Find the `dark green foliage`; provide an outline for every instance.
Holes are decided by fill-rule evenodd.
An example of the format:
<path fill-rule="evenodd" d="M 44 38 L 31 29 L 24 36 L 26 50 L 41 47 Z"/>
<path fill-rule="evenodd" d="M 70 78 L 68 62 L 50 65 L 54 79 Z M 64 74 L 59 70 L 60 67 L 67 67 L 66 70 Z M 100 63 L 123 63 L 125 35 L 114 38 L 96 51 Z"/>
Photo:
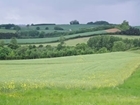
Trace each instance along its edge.
<path fill-rule="evenodd" d="M 74 25 L 79 24 L 79 21 L 75 20 L 74 20 L 70 22 L 70 25 Z"/>
<path fill-rule="evenodd" d="M 117 28 L 123 31 L 129 30 L 130 27 L 129 22 L 128 23 L 125 19 L 122 23 L 122 24 L 116 26 Z"/>
<path fill-rule="evenodd" d="M 140 36 L 140 29 L 133 27 L 131 27 L 127 30 L 121 31 L 120 34 L 127 35 L 136 35 Z"/>
<path fill-rule="evenodd" d="M 103 48 L 99 49 L 98 53 L 107 53 L 108 51 L 106 47 L 101 47 Z"/>
<path fill-rule="evenodd" d="M 89 22 L 86 24 L 90 24 L 93 25 L 95 23 L 93 22 Z"/>
<path fill-rule="evenodd" d="M 7 59 L 10 52 L 10 48 L 6 47 L 0 47 L 0 58 L 1 60 L 6 59 Z"/>
<path fill-rule="evenodd" d="M 43 31 L 39 33 L 39 38 L 44 38 L 45 34 L 45 32 Z"/>
<path fill-rule="evenodd" d="M 0 47 L 4 47 L 5 43 L 3 40 L 0 40 Z"/>
<path fill-rule="evenodd" d="M 112 51 L 125 51 L 126 49 L 126 44 L 122 41 L 115 41 L 113 45 Z"/>
<path fill-rule="evenodd" d="M 40 30 L 40 27 L 36 27 L 36 30 Z"/>
<path fill-rule="evenodd" d="M 127 50 L 133 47 L 140 47 L 140 39 L 124 39 L 117 37 L 111 36 L 107 36 L 103 35 L 105 36 L 95 36 L 89 39 L 87 43 L 88 46 L 96 50 L 97 51 L 103 47 L 107 48 L 108 51 L 113 51 L 111 50 L 116 51 L 122 51 Z"/>
<path fill-rule="evenodd" d="M 43 23 L 41 24 L 32 24 L 32 26 L 38 26 L 51 25 L 57 25 L 53 23 L 48 24 L 50 23 Z"/>
<path fill-rule="evenodd" d="M 49 30 L 49 27 L 46 27 L 45 30 Z"/>
<path fill-rule="evenodd" d="M 17 49 L 19 47 L 17 41 L 15 37 L 14 37 L 12 38 L 11 39 L 11 40 L 9 44 L 8 45 L 9 48 L 13 49 Z"/>
<path fill-rule="evenodd" d="M 48 46 L 39 45 L 37 48 L 35 45 L 23 46 L 19 46 L 17 43 L 16 38 L 12 38 L 10 43 L 8 46 L 8 47 L 3 46 L 3 44 L 1 45 L 0 50 L 0 59 L 27 59 L 44 58 L 58 57 L 67 56 L 78 55 L 89 54 L 100 53 L 104 53 L 114 51 L 123 51 L 140 47 L 140 39 L 124 39 L 112 36 L 109 36 L 104 35 L 100 36 L 95 36 L 89 39 L 86 45 L 85 43 L 78 44 L 75 46 L 65 46 L 65 40 L 64 36 L 60 37 L 60 45 L 59 43 L 56 47 L 54 46 L 46 45 Z"/>
<path fill-rule="evenodd" d="M 64 30 L 64 29 L 58 26 L 56 26 L 55 25 L 54 30 Z"/>
<path fill-rule="evenodd" d="M 20 27 L 16 25 L 15 27 L 14 25 L 14 30 L 18 31 L 22 29 Z"/>
<path fill-rule="evenodd" d="M 108 25 L 110 24 L 106 21 L 98 21 L 94 22 L 89 22 L 86 24 L 90 24 L 99 25 Z"/>
<path fill-rule="evenodd" d="M 0 39 L 12 39 L 10 38 L 14 37 L 18 38 L 19 37 L 17 33 L 0 33 Z"/>

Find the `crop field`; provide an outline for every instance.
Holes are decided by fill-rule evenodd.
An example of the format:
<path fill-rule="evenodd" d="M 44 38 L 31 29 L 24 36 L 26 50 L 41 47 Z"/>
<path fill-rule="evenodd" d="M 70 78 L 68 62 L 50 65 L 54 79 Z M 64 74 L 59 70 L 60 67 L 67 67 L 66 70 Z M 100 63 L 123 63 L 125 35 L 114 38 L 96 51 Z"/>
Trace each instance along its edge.
<path fill-rule="evenodd" d="M 12 30 L 8 29 L 0 29 L 0 33 L 15 33 L 17 31 L 10 29 Z"/>
<path fill-rule="evenodd" d="M 0 105 L 42 105 L 84 105 L 114 105 L 139 105 L 140 103 L 139 83 L 140 68 L 138 68 L 140 64 L 140 57 L 139 52 L 120 52 L 100 54 L 86 55 L 67 57 L 56 58 L 46 59 L 24 60 L 14 60 L 0 61 Z M 134 73 L 134 75 L 131 74 Z"/>
<path fill-rule="evenodd" d="M 140 63 L 140 59 L 139 54 L 130 53 L 124 52 L 120 52 L 116 53 L 111 53 L 92 55 L 66 57 L 49 59 L 28 60 L 24 60 L 18 61 L 20 60 L 10 61 L 0 61 L 1 68 L 0 77 L 0 82 L 12 82 L 12 81 L 16 83 L 27 83 L 29 82 L 34 83 L 38 83 L 48 85 L 46 84 L 51 85 L 69 87 L 85 87 L 89 88 L 94 87 L 106 87 L 115 86 L 119 84 L 123 83 L 123 81 L 131 75 L 133 71 L 137 68 Z"/>
<path fill-rule="evenodd" d="M 90 37 L 82 37 L 84 38 L 79 38 L 67 40 L 66 39 L 65 44 L 68 46 L 74 46 L 79 43 L 87 43 L 87 41 L 88 41 Z M 132 36 L 118 35 L 109 35 L 112 36 L 119 37 L 124 39 L 128 38 L 129 39 L 140 39 L 140 36 Z M 46 45 L 56 46 L 61 42 L 54 42 L 50 43 L 45 43 L 41 45 L 47 46 Z M 34 45 L 38 46 L 41 44 L 36 44 Z M 92 37 L 92 36 L 91 35 L 91 37 Z M 93 35 L 93 37 L 94 37 L 94 36 Z"/>
<path fill-rule="evenodd" d="M 128 38 L 126 39 L 140 39 L 140 36 L 135 36 L 131 35 L 133 36 L 121 35 L 113 35 L 111 36 L 119 37 L 124 39 Z"/>
<path fill-rule="evenodd" d="M 82 37 L 84 38 L 79 38 L 67 40 L 65 41 L 65 45 L 68 46 L 74 46 L 79 43 L 87 43 L 87 41 L 88 41 L 90 37 Z M 46 43 L 40 45 L 46 46 L 47 45 L 56 46 L 61 42 L 54 42 L 50 43 Z M 38 46 L 41 44 L 32 44 Z"/>
<path fill-rule="evenodd" d="M 55 58 L 49 59 L 29 60 L 18 60 L 4 61 L 0 61 L 1 68 L 0 71 L 0 82 L 3 83 L 13 82 L 16 83 L 27 83 L 31 84 L 38 83 L 47 86 L 65 87 L 69 88 L 74 87 L 81 87 L 85 88 L 100 87 L 109 87 L 116 86 L 123 83 L 125 79 L 127 79 L 138 66 L 140 63 L 140 58 L 139 54 L 135 53 L 125 52 L 120 52 L 116 53 L 97 54 L 93 55 L 77 56 L 69 57 Z M 28 84 L 27 87 L 28 89 Z"/>
<path fill-rule="evenodd" d="M 47 43 L 52 42 L 59 41 L 60 37 L 53 37 L 49 38 L 41 38 L 27 39 L 17 39 L 17 42 L 21 44 L 27 44 L 25 43 L 29 44 L 34 43 L 32 44 L 41 43 Z M 80 36 L 85 37 L 83 36 L 87 37 L 93 35 L 106 33 L 106 31 L 102 30 L 104 31 L 99 31 L 89 32 L 76 34 L 64 36 L 66 39 L 74 38 Z M 9 43 L 10 41 L 10 39 L 2 39 L 6 42 L 4 43 Z"/>
<path fill-rule="evenodd" d="M 40 31 L 43 31 L 47 33 L 56 31 L 55 29 L 54 31 L 54 27 L 57 27 L 55 26 L 63 28 L 65 30 L 60 31 L 62 30 L 57 30 L 58 33 L 59 32 L 67 32 L 71 30 L 71 31 L 75 31 L 83 28 L 91 28 L 99 26 L 97 25 L 92 25 L 82 24 L 76 25 L 62 24 L 58 25 L 60 24 L 56 25 L 46 25 L 32 26 L 27 27 L 25 26 L 21 26 L 21 29 L 24 30 L 36 30 L 36 27 L 40 27 Z M 46 27 L 50 28 L 47 30 L 45 30 Z"/>

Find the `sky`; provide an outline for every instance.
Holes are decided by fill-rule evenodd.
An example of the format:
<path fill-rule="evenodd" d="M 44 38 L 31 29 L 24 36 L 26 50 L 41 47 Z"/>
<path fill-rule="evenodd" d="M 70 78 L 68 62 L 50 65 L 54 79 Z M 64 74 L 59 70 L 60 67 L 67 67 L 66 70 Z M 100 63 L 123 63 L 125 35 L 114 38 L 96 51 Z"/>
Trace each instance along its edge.
<path fill-rule="evenodd" d="M 69 24 L 69 22 L 73 20 L 77 20 L 82 24 L 84 24 L 91 21 L 95 22 L 96 21 L 100 21 L 102 20 L 107 21 L 111 23 L 115 23 L 117 24 L 122 23 L 124 19 L 125 20 L 129 21 L 129 24 L 134 26 L 139 25 L 140 25 L 140 0 L 0 0 L 0 24 L 6 24 L 10 23 L 17 24 L 29 24 L 48 23 L 65 24 Z"/>

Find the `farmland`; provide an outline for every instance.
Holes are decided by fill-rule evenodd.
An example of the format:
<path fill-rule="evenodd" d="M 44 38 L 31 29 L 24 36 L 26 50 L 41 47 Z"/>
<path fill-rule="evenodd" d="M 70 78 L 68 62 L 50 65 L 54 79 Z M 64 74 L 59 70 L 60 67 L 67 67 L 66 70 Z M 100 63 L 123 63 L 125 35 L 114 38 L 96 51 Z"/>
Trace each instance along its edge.
<path fill-rule="evenodd" d="M 0 33 L 15 33 L 17 31 L 10 29 L 12 30 L 4 29 L 0 29 Z"/>
<path fill-rule="evenodd" d="M 88 55 L 84 55 L 68 57 L 55 58 L 47 59 L 25 60 L 14 60 L 0 61 L 1 68 L 0 73 L 0 103 L 2 105 L 26 105 L 30 104 L 35 105 L 53 104 L 70 105 L 88 105 L 92 104 L 107 105 L 119 105 L 117 104 L 126 105 L 132 104 L 135 105 L 140 105 L 140 95 L 138 91 L 140 86 L 139 82 L 140 68 L 138 68 L 140 64 L 140 60 L 139 51 L 134 52 L 120 52 L 100 54 Z"/>
<path fill-rule="evenodd" d="M 33 44 L 39 43 L 43 43 L 54 42 L 59 41 L 60 37 L 53 37 L 49 38 L 41 38 L 27 39 L 17 39 L 18 43 L 23 44 L 30 44 L 35 43 Z M 83 33 L 70 35 L 64 36 L 67 40 L 68 39 L 78 37 L 80 36 L 83 37 L 85 36 L 86 37 L 93 35 L 106 33 L 106 31 L 102 30 L 104 31 L 101 31 L 89 32 Z M 6 42 L 4 43 L 9 43 L 10 41 L 10 39 L 2 39 Z"/>
<path fill-rule="evenodd" d="M 75 25 L 63 24 L 59 24 L 57 25 L 46 25 L 32 26 L 26 27 L 28 26 L 21 26 L 21 30 L 36 30 L 36 27 L 40 27 L 40 30 L 38 31 L 43 31 L 47 33 L 53 32 L 57 31 L 53 29 L 55 28 L 53 27 L 57 27 L 55 26 L 63 28 L 65 30 L 57 30 L 58 33 L 59 32 L 69 32 L 71 29 L 71 31 L 75 31 L 83 28 L 91 28 L 99 26 L 97 25 L 91 25 L 83 24 Z M 48 30 L 44 29 L 47 27 L 48 27 Z"/>
<path fill-rule="evenodd" d="M 92 37 L 87 37 L 72 39 L 66 40 L 65 43 L 67 46 L 74 46 L 79 43 L 87 43 L 87 42 L 89 39 L 90 38 L 95 36 L 90 36 Z M 140 39 L 140 36 L 133 36 L 119 35 L 109 35 L 112 36 L 119 37 L 123 39 Z M 47 46 L 46 45 L 56 46 L 61 42 L 53 42 L 49 43 L 45 43 L 41 45 Z M 34 45 L 38 46 L 41 44 L 36 44 Z"/>

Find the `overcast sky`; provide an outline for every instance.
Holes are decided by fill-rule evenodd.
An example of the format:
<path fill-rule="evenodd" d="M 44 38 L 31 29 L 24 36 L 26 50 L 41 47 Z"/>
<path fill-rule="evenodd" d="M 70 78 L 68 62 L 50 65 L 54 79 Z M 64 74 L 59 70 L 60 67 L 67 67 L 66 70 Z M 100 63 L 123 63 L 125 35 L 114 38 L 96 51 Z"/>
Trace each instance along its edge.
<path fill-rule="evenodd" d="M 98 21 L 103 20 L 107 21 L 111 23 L 120 23 L 124 20 L 128 20 L 131 25 L 140 25 L 140 0 L 0 0 L 0 24 L 11 23 L 17 24 L 46 23 L 66 24 L 68 24 L 72 20 L 77 20 L 81 23 L 86 23 L 90 21 Z"/>

